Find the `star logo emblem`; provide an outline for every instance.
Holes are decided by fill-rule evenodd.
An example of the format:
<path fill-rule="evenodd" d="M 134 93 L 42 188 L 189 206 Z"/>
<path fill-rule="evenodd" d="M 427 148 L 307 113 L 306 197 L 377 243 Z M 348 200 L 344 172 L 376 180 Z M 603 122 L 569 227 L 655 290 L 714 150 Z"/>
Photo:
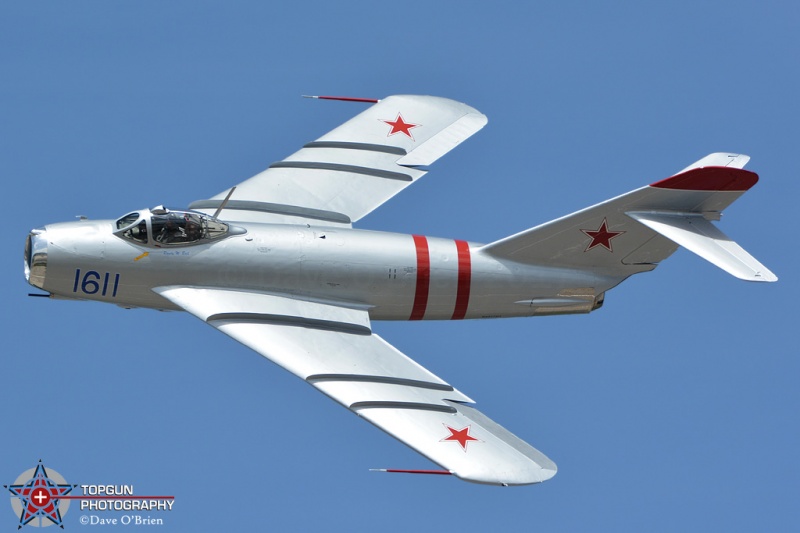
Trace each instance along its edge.
<path fill-rule="evenodd" d="M 59 498 L 70 493 L 76 485 L 55 482 L 40 461 L 36 467 L 31 478 L 22 484 L 19 478 L 15 484 L 5 486 L 13 496 L 17 497 L 21 505 L 20 519 L 18 529 L 28 524 L 36 518 L 46 519 L 63 529 L 61 510 Z M 57 473 L 52 477 L 60 477 Z M 49 525 L 42 522 L 42 526 Z M 19 508 L 15 506 L 15 511 Z"/>
<path fill-rule="evenodd" d="M 609 251 L 613 252 L 611 240 L 626 232 L 622 231 L 614 232 L 608 230 L 607 220 L 604 218 L 602 223 L 598 229 L 596 230 L 581 229 L 582 232 L 592 239 L 591 242 L 584 251 L 588 251 L 598 246 L 602 246 Z"/>
<path fill-rule="evenodd" d="M 477 439 L 469 434 L 471 426 L 467 426 L 459 430 L 456 429 L 445 424 L 446 429 L 449 431 L 450 435 L 443 438 L 439 442 L 455 442 L 459 444 L 466 453 L 467 450 L 467 445 L 471 442 L 481 442 Z"/>
<path fill-rule="evenodd" d="M 410 130 L 421 126 L 422 125 L 410 123 L 405 121 L 399 112 L 395 120 L 378 119 L 392 127 L 387 136 L 388 137 L 400 133 L 402 133 L 411 139 L 415 140 Z"/>

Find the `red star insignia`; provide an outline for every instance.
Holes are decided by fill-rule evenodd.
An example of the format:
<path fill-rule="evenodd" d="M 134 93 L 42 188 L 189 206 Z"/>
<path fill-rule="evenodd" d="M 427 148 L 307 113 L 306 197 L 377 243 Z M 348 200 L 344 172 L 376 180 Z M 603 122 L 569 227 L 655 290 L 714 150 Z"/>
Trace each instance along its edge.
<path fill-rule="evenodd" d="M 387 136 L 391 136 L 399 133 L 403 133 L 414 141 L 414 138 L 410 131 L 412 129 L 420 126 L 421 125 L 405 122 L 401 114 L 399 112 L 395 120 L 390 120 L 378 119 L 391 126 L 391 129 Z"/>
<path fill-rule="evenodd" d="M 610 240 L 624 233 L 624 231 L 613 232 L 608 230 L 607 224 L 607 220 L 604 218 L 603 222 L 597 230 L 593 230 L 581 229 L 582 232 L 592 239 L 591 243 L 587 247 L 584 251 L 587 251 L 597 246 L 602 246 L 609 251 L 613 252 Z"/>
<path fill-rule="evenodd" d="M 470 427 L 469 425 L 459 430 L 458 430 L 446 425 L 445 426 L 450 433 L 450 435 L 440 440 L 440 442 L 444 442 L 448 441 L 457 442 L 466 453 L 468 443 L 475 441 L 479 442 L 479 439 L 469 435 Z"/>

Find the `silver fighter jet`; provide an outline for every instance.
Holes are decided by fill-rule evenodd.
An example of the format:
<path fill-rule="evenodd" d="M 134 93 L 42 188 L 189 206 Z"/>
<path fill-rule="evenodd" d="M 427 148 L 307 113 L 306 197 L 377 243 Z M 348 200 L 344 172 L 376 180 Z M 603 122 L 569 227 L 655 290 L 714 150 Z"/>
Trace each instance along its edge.
<path fill-rule="evenodd" d="M 102 301 L 122 306 L 186 311 L 269 359 L 441 466 L 444 472 L 472 482 L 503 485 L 540 483 L 556 475 L 556 465 L 546 456 L 474 408 L 471 399 L 406 356 L 373 332 L 373 320 L 450 320 L 588 313 L 602 306 L 605 293 L 633 274 L 651 271 L 681 245 L 740 279 L 773 282 L 776 276 L 715 227 L 721 211 L 757 182 L 757 175 L 743 169 L 748 156 L 725 153 L 711 154 L 671 177 L 490 244 L 422 236 L 353 229 L 353 224 L 427 173 L 425 168 L 482 128 L 488 119 L 470 106 L 438 97 L 401 95 L 376 101 L 359 115 L 261 173 L 209 199 L 194 202 L 186 209 L 140 209 L 113 220 L 66 222 L 32 230 L 25 245 L 25 274 L 29 283 L 56 298 Z"/>

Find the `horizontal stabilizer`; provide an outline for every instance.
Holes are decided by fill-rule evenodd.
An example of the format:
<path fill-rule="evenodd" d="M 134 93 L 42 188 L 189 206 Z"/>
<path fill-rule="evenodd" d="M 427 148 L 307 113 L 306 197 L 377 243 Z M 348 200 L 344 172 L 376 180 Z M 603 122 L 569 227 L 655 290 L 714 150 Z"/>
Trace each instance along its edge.
<path fill-rule="evenodd" d="M 750 281 L 774 282 L 778 279 L 773 273 L 736 243 L 729 238 L 701 214 L 693 213 L 647 212 L 626 212 L 627 215 L 669 239 L 693 252 L 737 278 Z"/>

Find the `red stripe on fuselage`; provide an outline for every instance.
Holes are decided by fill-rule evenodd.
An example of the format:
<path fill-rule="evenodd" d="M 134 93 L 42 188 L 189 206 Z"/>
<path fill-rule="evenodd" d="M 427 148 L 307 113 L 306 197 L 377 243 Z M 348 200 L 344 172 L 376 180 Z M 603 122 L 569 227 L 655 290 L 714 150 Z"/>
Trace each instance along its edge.
<path fill-rule="evenodd" d="M 421 320 L 424 316 L 427 306 L 429 294 L 431 269 L 430 268 L 430 255 L 426 236 L 413 235 L 417 258 L 417 271 L 415 297 L 411 315 L 409 320 Z"/>
<path fill-rule="evenodd" d="M 471 258 L 469 246 L 466 241 L 456 240 L 455 242 L 457 251 L 458 261 L 458 270 L 457 293 L 455 307 L 452 319 L 457 320 L 464 319 L 467 312 L 469 301 L 471 281 Z"/>

